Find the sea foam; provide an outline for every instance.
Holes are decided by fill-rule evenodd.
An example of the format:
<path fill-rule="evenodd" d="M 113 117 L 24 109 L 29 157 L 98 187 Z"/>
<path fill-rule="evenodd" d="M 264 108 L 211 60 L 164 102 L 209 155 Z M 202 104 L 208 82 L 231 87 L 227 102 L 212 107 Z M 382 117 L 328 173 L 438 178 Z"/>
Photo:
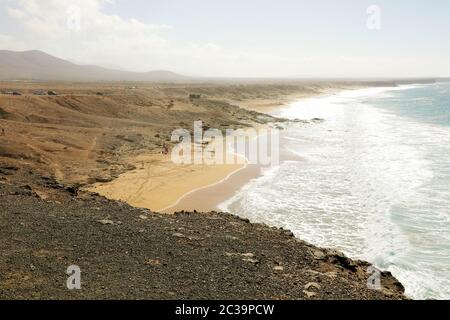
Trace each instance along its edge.
<path fill-rule="evenodd" d="M 417 108 L 421 107 L 420 97 L 426 98 L 430 96 L 422 93 L 424 86 L 413 85 L 394 88 L 376 88 L 348 91 L 336 95 L 300 100 L 279 112 L 280 116 L 296 119 L 324 118 L 326 122 L 320 124 L 291 126 L 282 134 L 282 149 L 299 157 L 299 161 L 284 161 L 258 178 L 251 181 L 231 198 L 221 205 L 221 209 L 239 214 L 253 221 L 290 229 L 300 238 L 319 246 L 337 248 L 353 258 L 363 259 L 373 263 L 382 269 L 391 271 L 405 286 L 407 295 L 416 299 L 434 298 L 439 299 L 450 298 L 450 191 L 448 187 L 450 183 L 450 127 L 432 122 L 431 118 L 416 118 L 413 109 L 410 115 L 398 111 L 395 104 L 410 103 L 407 99 L 415 99 Z M 449 85 L 437 84 L 426 89 L 433 98 L 434 90 L 450 93 Z"/>

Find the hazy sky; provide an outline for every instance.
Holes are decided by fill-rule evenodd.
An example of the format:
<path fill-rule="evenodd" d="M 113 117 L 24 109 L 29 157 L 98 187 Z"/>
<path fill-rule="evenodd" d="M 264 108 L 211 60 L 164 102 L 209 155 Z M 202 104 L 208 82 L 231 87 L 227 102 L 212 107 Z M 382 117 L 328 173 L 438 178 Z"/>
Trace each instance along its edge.
<path fill-rule="evenodd" d="M 0 0 L 0 49 L 21 50 L 38 49 L 75 62 L 139 71 L 166 69 L 189 75 L 210 76 L 266 77 L 365 77 L 450 76 L 450 0 L 372 0 L 202 0 Z"/>

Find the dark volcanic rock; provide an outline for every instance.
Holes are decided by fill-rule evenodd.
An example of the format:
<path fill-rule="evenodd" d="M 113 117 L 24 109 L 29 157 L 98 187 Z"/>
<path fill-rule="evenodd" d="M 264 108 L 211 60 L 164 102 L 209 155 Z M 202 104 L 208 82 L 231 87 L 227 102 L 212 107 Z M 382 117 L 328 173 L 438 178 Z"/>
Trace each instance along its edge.
<path fill-rule="evenodd" d="M 185 212 L 172 215 L 161 215 L 89 194 L 80 192 L 76 195 L 59 187 L 45 189 L 47 201 L 31 195 L 29 188 L 17 187 L 8 181 L 0 184 L 0 249 L 0 299 L 245 299 L 403 299 L 403 286 L 387 272 L 382 274 L 381 282 L 383 287 L 382 291 L 370 290 L 367 285 L 369 263 L 351 260 L 334 251 L 317 248 L 297 239 L 288 231 L 251 223 L 235 216 L 213 212 L 206 214 Z M 67 268 L 73 265 L 81 267 L 82 291 L 66 290 Z M 41 185 L 32 186 L 34 190 L 50 183 L 46 181 Z"/>

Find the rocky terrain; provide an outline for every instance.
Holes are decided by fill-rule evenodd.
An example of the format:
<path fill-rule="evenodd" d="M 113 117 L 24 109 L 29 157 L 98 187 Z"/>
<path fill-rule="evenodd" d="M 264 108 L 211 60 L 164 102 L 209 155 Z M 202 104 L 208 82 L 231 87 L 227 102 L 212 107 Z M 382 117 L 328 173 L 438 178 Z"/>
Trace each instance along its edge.
<path fill-rule="evenodd" d="M 352 261 L 339 252 L 317 248 L 296 238 L 288 231 L 250 223 L 246 220 L 228 214 L 212 212 L 203 214 L 182 212 L 174 215 L 161 215 L 65 187 L 51 179 L 44 179 L 26 170 L 1 164 L 0 177 L 0 299 L 296 299 L 404 299 L 402 285 L 389 273 L 381 273 L 381 290 L 370 290 L 367 286 L 369 264 L 359 261 Z M 71 264 L 81 268 L 81 290 L 66 289 L 67 269 Z"/>
<path fill-rule="evenodd" d="M 0 157 L 6 161 L 54 176 L 62 183 L 74 185 L 90 184 L 99 181 L 107 181 L 117 178 L 119 174 L 135 168 L 134 158 L 140 154 L 161 153 L 163 144 L 170 144 L 171 133 L 176 129 L 192 130 L 194 121 L 202 120 L 205 127 L 221 129 L 247 127 L 257 123 L 272 121 L 271 117 L 253 111 L 249 111 L 213 97 L 203 96 L 199 99 L 189 99 L 190 94 L 199 90 L 194 86 L 167 86 L 115 84 L 100 84 L 0 83 L 0 131 L 0 152 Z M 21 95 L 12 95 L 13 91 Z M 46 92 L 55 92 L 51 96 Z"/>
<path fill-rule="evenodd" d="M 386 82 L 327 81 L 311 82 L 305 81 L 240 83 L 172 84 L 119 83 L 21 82 L 0 82 L 0 159 L 22 167 L 27 167 L 56 178 L 67 185 L 85 185 L 113 180 L 124 172 L 136 169 L 135 157 L 141 154 L 160 154 L 165 144 L 169 145 L 172 132 L 176 129 L 192 130 L 194 121 L 202 120 L 205 128 L 215 128 L 220 130 L 242 128 L 280 120 L 254 110 L 265 111 L 267 107 L 278 106 L 298 97 L 334 92 L 339 90 L 372 86 L 393 85 Z"/>
<path fill-rule="evenodd" d="M 359 87 L 365 83 L 344 82 L 340 83 L 227 84 L 163 85 L 112 83 L 72 83 L 0 82 L 0 299 L 323 299 L 404 299 L 402 285 L 388 273 L 381 273 L 382 290 L 370 290 L 367 286 L 369 264 L 351 260 L 338 252 L 317 248 L 297 239 L 288 231 L 255 224 L 224 213 L 180 213 L 173 215 L 162 215 L 81 191 L 83 186 L 99 181 L 109 181 L 135 167 L 134 158 L 143 153 L 161 153 L 163 144 L 170 144 L 170 134 L 174 129 L 183 128 L 190 129 L 194 121 L 202 120 L 206 126 L 220 129 L 239 128 L 281 120 L 253 110 L 252 106 L 279 104 L 294 96 L 325 93 L 331 89 Z M 82 291 L 70 291 L 66 288 L 67 268 L 72 265 L 80 266 L 82 273 Z"/>

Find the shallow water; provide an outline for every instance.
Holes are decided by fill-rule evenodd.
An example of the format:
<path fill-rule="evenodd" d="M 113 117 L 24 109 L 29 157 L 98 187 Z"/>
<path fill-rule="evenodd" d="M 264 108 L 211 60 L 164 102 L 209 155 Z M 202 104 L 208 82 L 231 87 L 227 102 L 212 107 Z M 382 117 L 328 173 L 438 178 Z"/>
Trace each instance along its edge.
<path fill-rule="evenodd" d="M 265 171 L 263 176 L 253 180 L 219 207 L 224 210 L 237 213 L 252 220 L 290 229 L 299 237 L 319 246 L 337 248 L 352 257 L 367 260 L 381 268 L 390 271 L 405 285 L 407 295 L 417 299 L 433 298 L 438 299 L 450 298 L 450 82 L 430 85 L 412 85 L 395 88 L 376 88 L 343 92 L 338 95 L 301 100 L 281 111 L 281 116 L 300 119 L 323 118 L 325 123 L 310 125 L 293 125 L 282 134 L 282 149 L 298 156 L 297 160 L 290 159 Z"/>

